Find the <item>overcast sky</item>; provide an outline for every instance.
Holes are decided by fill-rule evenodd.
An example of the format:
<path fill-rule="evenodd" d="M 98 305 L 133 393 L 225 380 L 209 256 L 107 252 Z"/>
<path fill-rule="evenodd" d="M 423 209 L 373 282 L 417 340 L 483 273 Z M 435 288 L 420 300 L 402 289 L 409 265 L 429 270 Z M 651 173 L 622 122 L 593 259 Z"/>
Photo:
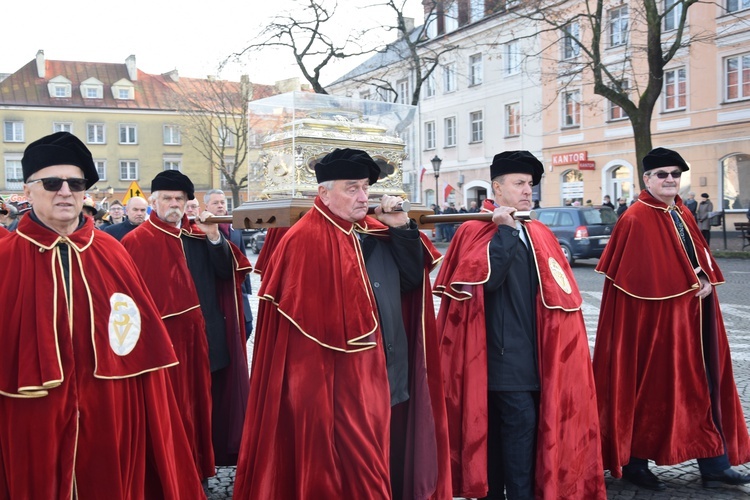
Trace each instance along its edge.
<path fill-rule="evenodd" d="M 123 63 L 130 54 L 135 55 L 137 67 L 146 73 L 159 74 L 178 69 L 180 76 L 200 78 L 216 74 L 219 63 L 232 53 L 245 47 L 262 24 L 290 4 L 290 0 L 212 0 L 197 3 L 171 0 L 132 0 L 128 2 L 93 2 L 89 0 L 39 0 L 17 2 L 3 1 L 0 32 L 4 43 L 0 49 L 0 73 L 13 73 L 34 58 L 38 50 L 44 50 L 46 59 L 94 62 Z M 220 77 L 237 81 L 240 74 L 249 74 L 252 82 L 270 84 L 280 79 L 301 76 L 289 53 L 272 53 L 268 51 L 242 66 L 235 64 L 223 71 Z M 324 84 L 351 69 L 345 65 L 338 71 L 324 72 Z M 406 0 L 411 15 L 420 15 L 421 0 Z M 353 10 L 348 16 L 352 23 L 359 24 L 363 19 L 364 10 Z M 351 5 L 353 0 L 339 0 L 339 12 Z M 383 23 L 393 22 L 390 15 Z M 367 18 L 375 17 L 370 13 Z"/>

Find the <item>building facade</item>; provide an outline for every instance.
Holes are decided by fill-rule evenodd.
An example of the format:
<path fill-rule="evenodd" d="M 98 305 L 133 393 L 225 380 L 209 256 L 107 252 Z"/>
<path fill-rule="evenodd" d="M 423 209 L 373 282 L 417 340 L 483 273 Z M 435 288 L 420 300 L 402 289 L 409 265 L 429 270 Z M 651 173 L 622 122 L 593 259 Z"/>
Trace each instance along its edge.
<path fill-rule="evenodd" d="M 210 94 L 245 95 L 249 99 L 266 97 L 290 89 L 272 86 L 204 79 L 181 78 L 176 70 L 160 75 L 147 74 L 137 69 L 135 56 L 128 57 L 124 64 L 47 60 L 41 50 L 32 61 L 0 81 L 0 121 L 3 127 L 0 155 L 4 173 L 0 181 L 0 192 L 7 196 L 21 193 L 23 184 L 21 161 L 26 145 L 53 132 L 68 131 L 80 138 L 91 151 L 101 179 L 88 193 L 105 209 L 113 199 L 121 200 L 129 194 L 134 182 L 148 194 L 151 179 L 161 170 L 177 169 L 189 176 L 195 185 L 197 196 L 212 188 L 228 189 L 227 183 L 218 168 L 242 158 L 251 178 L 262 177 L 249 155 L 242 155 L 238 148 L 249 148 L 254 136 L 245 134 L 232 125 L 243 115 Z M 245 190 L 243 200 L 252 191 Z M 250 90 L 241 90 L 243 84 Z"/>
<path fill-rule="evenodd" d="M 653 147 L 664 147 L 678 151 L 691 166 L 681 180 L 681 195 L 707 193 L 716 210 L 725 209 L 728 221 L 743 220 L 750 205 L 750 154 L 748 126 L 750 115 L 750 3 L 726 0 L 722 3 L 696 3 L 689 8 L 683 36 L 686 43 L 665 68 L 663 88 L 654 110 L 651 126 Z M 546 205 L 558 205 L 572 201 L 600 203 L 604 195 L 609 195 L 613 201 L 621 197 L 629 202 L 637 196 L 640 189 L 632 126 L 622 109 L 593 92 L 593 83 L 586 73 L 570 82 L 562 68 L 578 59 L 580 50 L 564 37 L 558 37 L 558 44 L 548 44 L 544 57 L 557 62 L 541 80 L 544 84 L 544 155 L 546 170 L 543 198 Z M 608 67 L 619 69 L 626 87 L 633 89 L 635 100 L 646 67 L 642 48 L 645 36 L 638 2 L 614 2 L 605 6 L 602 22 L 605 26 L 601 45 Z M 675 34 L 681 12 L 677 1 L 661 1 L 662 38 L 665 47 Z"/>
<path fill-rule="evenodd" d="M 481 198 L 489 192 L 489 165 L 494 154 L 503 150 L 528 149 L 545 164 L 545 175 L 535 196 L 544 207 L 576 202 L 600 204 L 604 195 L 632 200 L 640 190 L 632 126 L 623 110 L 593 91 L 592 75 L 584 69 L 572 78 L 569 68 L 585 61 L 580 49 L 566 32 L 587 40 L 586 26 L 568 22 L 562 34 L 540 19 L 531 22 L 527 3 L 479 1 L 437 3 L 437 9 L 425 8 L 426 34 L 420 45 L 425 53 L 438 45 L 457 49 L 443 52 L 432 79 L 424 84 L 419 105 L 418 153 L 414 169 L 421 177 L 419 192 L 425 202 L 451 200 L 464 204 Z M 681 182 L 682 192 L 708 193 L 716 210 L 725 209 L 728 222 L 743 220 L 750 205 L 750 155 L 748 149 L 750 107 L 750 1 L 724 0 L 718 3 L 695 3 L 688 9 L 683 46 L 665 68 L 663 87 L 651 120 L 652 144 L 677 150 L 692 166 Z M 642 2 L 603 2 L 601 51 L 605 65 L 622 76 L 621 82 L 637 101 L 645 59 L 645 35 L 640 15 Z M 391 62 L 376 70 L 373 64 L 349 73 L 330 86 L 331 93 L 386 99 L 375 90 L 385 74 L 395 87 L 414 76 L 408 65 Z M 680 1 L 662 0 L 658 4 L 664 44 L 675 35 L 681 13 Z M 568 19 L 575 20 L 575 11 L 588 5 L 571 1 L 564 5 Z M 430 160 L 436 157 L 442 160 L 437 188 Z"/>

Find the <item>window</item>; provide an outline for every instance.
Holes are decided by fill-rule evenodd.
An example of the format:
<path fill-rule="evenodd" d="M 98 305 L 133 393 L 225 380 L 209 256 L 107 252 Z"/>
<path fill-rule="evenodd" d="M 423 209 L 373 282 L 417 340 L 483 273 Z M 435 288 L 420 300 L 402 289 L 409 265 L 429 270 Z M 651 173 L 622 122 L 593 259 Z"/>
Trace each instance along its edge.
<path fill-rule="evenodd" d="M 678 29 L 682 13 L 682 3 L 677 0 L 665 0 L 664 5 L 665 12 L 664 13 L 664 30 L 669 31 Z"/>
<path fill-rule="evenodd" d="M 684 109 L 686 105 L 687 94 L 686 89 L 686 69 L 684 68 L 669 70 L 664 72 L 664 110 L 668 111 L 680 109 Z"/>
<path fill-rule="evenodd" d="M 180 127 L 176 125 L 164 125 L 163 130 L 163 140 L 165 145 L 181 145 Z"/>
<path fill-rule="evenodd" d="M 750 8 L 750 0 L 727 0 L 727 12 L 734 12 L 740 10 Z"/>
<path fill-rule="evenodd" d="M 518 41 L 512 41 L 504 45 L 504 68 L 506 76 L 516 74 L 520 71 L 520 54 L 518 48 Z"/>
<path fill-rule="evenodd" d="M 458 0 L 454 0 L 450 5 L 448 5 L 444 12 L 444 25 L 445 33 L 448 33 L 454 31 L 458 28 Z"/>
<path fill-rule="evenodd" d="M 165 156 L 163 160 L 163 170 L 174 170 L 181 171 L 181 158 L 169 157 Z"/>
<path fill-rule="evenodd" d="M 103 89 L 104 85 L 101 81 L 93 77 L 91 77 L 81 82 L 80 87 L 81 94 L 84 99 L 103 99 Z"/>
<path fill-rule="evenodd" d="M 483 79 L 483 67 L 482 54 L 477 54 L 470 56 L 469 60 L 470 72 L 469 78 L 471 86 L 478 85 L 482 83 Z"/>
<path fill-rule="evenodd" d="M 563 59 L 565 60 L 575 58 L 579 56 L 581 47 L 578 41 L 580 37 L 580 28 L 578 22 L 574 22 L 563 28 Z"/>
<path fill-rule="evenodd" d="M 750 97 L 750 54 L 745 54 L 732 57 L 726 59 L 725 73 L 726 89 L 726 100 L 733 100 L 744 99 Z"/>
<path fill-rule="evenodd" d="M 580 125 L 581 117 L 580 90 L 573 91 L 568 91 L 563 94 L 563 127 L 572 127 Z"/>
<path fill-rule="evenodd" d="M 229 128 L 225 126 L 221 126 L 218 131 L 219 137 L 219 144 L 223 147 L 227 148 L 231 148 L 235 146 L 235 134 Z"/>
<path fill-rule="evenodd" d="M 437 12 L 433 11 L 429 15 L 427 19 L 425 20 L 425 24 L 427 28 L 426 33 L 427 38 L 432 39 L 438 36 L 438 19 Z"/>
<path fill-rule="evenodd" d="M 609 120 L 612 121 L 621 120 L 627 118 L 627 116 L 624 111 L 623 108 L 609 101 Z M 620 87 L 626 94 L 629 88 L 629 83 L 626 79 L 620 82 Z M 618 91 L 620 90 L 614 89 Z"/>
<path fill-rule="evenodd" d="M 360 93 L 360 99 L 365 100 L 371 100 L 371 95 L 369 91 L 363 91 L 361 92 Z"/>
<path fill-rule="evenodd" d="M 54 122 L 53 125 L 53 133 L 60 132 L 62 131 L 72 133 L 72 123 L 68 122 Z"/>
<path fill-rule="evenodd" d="M 469 6 L 470 10 L 469 17 L 470 22 L 475 22 L 483 18 L 485 13 L 485 5 L 484 0 L 470 0 Z"/>
<path fill-rule="evenodd" d="M 23 183 L 25 179 L 23 178 L 22 165 L 20 155 L 13 155 L 5 158 L 5 189 L 10 190 L 19 190 L 23 189 Z"/>
<path fill-rule="evenodd" d="M 436 148 L 436 129 L 434 121 L 425 122 L 425 150 L 432 150 Z"/>
<path fill-rule="evenodd" d="M 138 180 L 138 162 L 135 160 L 120 160 L 119 164 L 120 176 L 120 180 Z"/>
<path fill-rule="evenodd" d="M 475 143 L 483 141 L 483 111 L 470 112 L 471 136 L 471 142 Z"/>
<path fill-rule="evenodd" d="M 119 144 L 136 144 L 137 142 L 136 125 L 132 124 L 119 124 Z"/>
<path fill-rule="evenodd" d="M 443 70 L 444 82 L 444 93 L 448 93 L 456 91 L 456 81 L 455 64 L 451 63 L 446 65 Z"/>
<path fill-rule="evenodd" d="M 628 6 L 622 6 L 609 11 L 609 28 L 610 46 L 614 47 L 623 45 L 627 43 L 628 27 Z"/>
<path fill-rule="evenodd" d="M 400 104 L 410 104 L 411 98 L 409 91 L 409 85 L 408 80 L 404 79 L 397 82 L 398 95 L 397 102 Z"/>
<path fill-rule="evenodd" d="M 521 132 L 521 124 L 520 103 L 513 103 L 505 105 L 505 129 L 506 137 L 511 137 L 520 136 Z"/>
<path fill-rule="evenodd" d="M 24 142 L 24 121 L 4 121 L 4 142 Z"/>
<path fill-rule="evenodd" d="M 722 208 L 725 210 L 735 210 L 745 212 L 750 208 L 750 185 L 747 181 L 750 177 L 750 155 L 743 153 L 739 153 L 725 158 L 721 163 L 721 168 Z"/>
<path fill-rule="evenodd" d="M 47 86 L 48 91 L 51 98 L 67 98 L 71 97 L 72 82 L 68 79 L 61 75 L 59 75 L 54 77 L 48 81 Z"/>
<path fill-rule="evenodd" d="M 112 94 L 114 99 L 121 100 L 130 100 L 134 99 L 134 84 L 130 81 L 125 78 L 123 78 L 113 83 L 111 88 Z"/>
<path fill-rule="evenodd" d="M 424 98 L 430 98 L 435 96 L 436 92 L 435 76 L 432 72 L 429 77 L 423 82 L 424 88 L 423 86 L 424 92 Z"/>
<path fill-rule="evenodd" d="M 444 120 L 445 132 L 445 147 L 452 147 L 456 145 L 456 117 L 449 117 Z"/>
<path fill-rule="evenodd" d="M 100 180 L 106 180 L 107 177 L 106 172 L 106 160 L 94 160 L 95 167 Z"/>
<path fill-rule="evenodd" d="M 105 144 L 105 128 L 104 124 L 94 123 L 88 123 L 87 126 L 87 142 L 90 144 Z"/>

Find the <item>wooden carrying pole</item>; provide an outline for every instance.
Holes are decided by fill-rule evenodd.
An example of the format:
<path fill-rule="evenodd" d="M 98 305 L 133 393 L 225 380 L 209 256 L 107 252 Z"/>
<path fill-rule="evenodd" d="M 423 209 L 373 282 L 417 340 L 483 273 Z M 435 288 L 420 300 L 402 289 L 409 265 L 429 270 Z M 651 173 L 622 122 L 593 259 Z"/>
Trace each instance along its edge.
<path fill-rule="evenodd" d="M 232 216 L 213 216 L 206 219 L 203 223 L 232 223 L 235 228 L 258 229 L 276 227 L 290 227 L 300 219 L 311 208 L 313 203 L 312 199 L 295 198 L 263 201 L 245 203 L 235 209 Z M 420 229 L 432 229 L 436 223 L 458 223 L 475 220 L 484 221 L 491 221 L 493 214 L 489 212 L 445 214 L 436 214 L 425 206 L 412 204 L 408 211 L 410 218 L 415 220 Z M 518 211 L 514 213 L 514 218 L 521 220 L 536 219 L 537 213 L 533 211 Z"/>

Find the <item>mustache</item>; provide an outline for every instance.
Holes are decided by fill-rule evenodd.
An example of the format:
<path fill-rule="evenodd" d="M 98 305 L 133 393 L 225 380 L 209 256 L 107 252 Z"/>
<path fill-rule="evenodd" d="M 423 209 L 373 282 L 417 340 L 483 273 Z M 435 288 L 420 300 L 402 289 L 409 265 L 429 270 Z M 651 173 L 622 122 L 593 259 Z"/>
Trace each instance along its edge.
<path fill-rule="evenodd" d="M 164 216 L 167 217 L 172 216 L 170 215 L 175 215 L 181 218 L 183 214 L 183 211 L 179 209 L 175 208 L 172 208 L 167 210 Z"/>

